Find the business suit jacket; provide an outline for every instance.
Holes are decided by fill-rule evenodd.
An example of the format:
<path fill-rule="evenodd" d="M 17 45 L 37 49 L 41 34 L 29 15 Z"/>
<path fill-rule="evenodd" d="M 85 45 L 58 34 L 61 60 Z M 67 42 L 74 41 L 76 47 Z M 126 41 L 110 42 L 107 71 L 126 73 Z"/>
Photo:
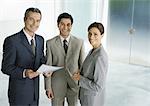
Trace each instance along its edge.
<path fill-rule="evenodd" d="M 57 36 L 47 41 L 46 46 L 47 44 L 47 50 L 46 54 L 47 62 L 48 65 L 57 66 L 61 66 L 66 67 L 61 70 L 62 71 L 57 71 L 53 73 L 52 78 L 52 86 L 54 93 L 55 98 L 56 97 L 58 93 L 58 96 L 62 94 L 60 93 L 64 93 L 64 97 L 66 91 L 64 87 L 64 89 L 62 88 L 66 85 L 64 84 L 68 84 L 70 88 L 71 88 L 76 92 L 78 91 L 78 87 L 77 82 L 72 79 L 71 76 L 72 74 L 80 68 L 84 58 L 84 48 L 83 41 L 71 35 L 70 37 L 67 54 L 65 54 L 65 52 L 61 42 L 60 36 Z M 51 78 L 46 78 L 45 81 L 45 85 L 46 89 L 51 89 Z M 61 88 L 61 92 L 60 90 Z"/>
<path fill-rule="evenodd" d="M 93 51 L 90 51 L 85 60 L 81 69 L 81 77 L 79 81 L 80 91 L 80 97 L 81 105 L 84 106 L 103 106 L 104 102 L 104 92 L 105 86 L 104 88 L 105 82 L 108 66 L 108 62 L 107 55 L 102 46 L 100 46 L 100 47 L 96 49 L 92 52 Z"/>
<path fill-rule="evenodd" d="M 23 71 L 26 69 L 31 69 L 35 71 L 38 69 L 41 64 L 45 62 L 44 59 L 44 55 L 43 51 L 44 47 L 44 41 L 43 37 L 39 36 L 40 35 L 35 35 L 36 49 L 36 51 L 35 56 L 33 53 L 30 45 L 22 29 L 21 31 L 13 35 L 6 38 L 3 45 L 3 52 L 2 69 L 1 69 L 3 73 L 9 75 L 9 85 L 8 92 L 9 102 L 14 104 L 30 104 L 34 100 L 38 100 L 39 98 L 39 77 L 36 77 L 32 79 L 27 78 L 23 78 Z"/>

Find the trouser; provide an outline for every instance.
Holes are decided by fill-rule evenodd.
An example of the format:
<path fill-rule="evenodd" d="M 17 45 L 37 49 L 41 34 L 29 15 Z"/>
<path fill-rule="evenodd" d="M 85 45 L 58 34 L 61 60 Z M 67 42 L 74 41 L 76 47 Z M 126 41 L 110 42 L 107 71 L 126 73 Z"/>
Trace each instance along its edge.
<path fill-rule="evenodd" d="M 78 94 L 79 88 L 78 86 L 73 80 L 68 73 L 65 72 L 67 71 L 58 71 L 60 72 L 53 73 L 52 80 L 51 78 L 52 89 L 54 94 L 54 98 L 52 100 L 52 106 L 64 106 L 64 104 L 65 98 L 68 104 L 68 106 L 77 106 L 78 104 Z"/>
<path fill-rule="evenodd" d="M 10 106 L 38 106 L 39 105 L 38 100 L 36 101 L 31 102 L 33 103 L 27 104 L 22 104 L 14 103 L 10 103 Z"/>

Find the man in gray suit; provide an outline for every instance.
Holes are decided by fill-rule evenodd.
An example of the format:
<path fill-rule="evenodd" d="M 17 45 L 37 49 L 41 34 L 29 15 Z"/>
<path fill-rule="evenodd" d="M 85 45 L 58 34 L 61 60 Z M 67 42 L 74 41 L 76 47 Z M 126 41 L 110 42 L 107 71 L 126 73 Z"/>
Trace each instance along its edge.
<path fill-rule="evenodd" d="M 46 44 L 47 49 L 46 52 L 47 63 L 48 65 L 57 66 L 61 66 L 65 67 L 61 70 L 54 72 L 51 77 L 45 77 L 45 87 L 48 98 L 52 98 L 52 106 L 64 106 L 64 102 L 65 98 L 66 97 L 68 104 L 68 106 L 77 106 L 78 94 L 79 86 L 78 88 L 77 81 L 76 81 L 72 79 L 72 74 L 76 72 L 75 71 L 79 69 L 82 63 L 84 58 L 84 54 L 83 41 L 80 39 L 76 38 L 76 37 L 71 35 L 70 32 L 72 27 L 73 21 L 73 19 L 71 15 L 67 13 L 64 13 L 60 14 L 57 20 L 57 23 L 60 33 L 59 35 L 47 41 Z"/>

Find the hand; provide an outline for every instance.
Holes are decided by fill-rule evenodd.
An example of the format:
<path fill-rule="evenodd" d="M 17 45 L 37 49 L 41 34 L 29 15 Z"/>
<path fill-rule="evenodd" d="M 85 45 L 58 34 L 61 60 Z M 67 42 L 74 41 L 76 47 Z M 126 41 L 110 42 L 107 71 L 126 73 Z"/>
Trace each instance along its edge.
<path fill-rule="evenodd" d="M 54 73 L 51 71 L 47 73 L 43 73 L 44 76 L 47 77 L 49 77 Z"/>
<path fill-rule="evenodd" d="M 26 69 L 25 74 L 25 76 L 31 79 L 38 76 L 40 74 L 38 72 L 34 72 L 34 71 L 30 69 Z"/>
<path fill-rule="evenodd" d="M 47 89 L 46 94 L 49 99 L 55 98 L 54 97 L 52 90 L 48 90 Z"/>
<path fill-rule="evenodd" d="M 72 77 L 74 80 L 80 80 L 80 72 L 78 71 L 74 73 Z"/>

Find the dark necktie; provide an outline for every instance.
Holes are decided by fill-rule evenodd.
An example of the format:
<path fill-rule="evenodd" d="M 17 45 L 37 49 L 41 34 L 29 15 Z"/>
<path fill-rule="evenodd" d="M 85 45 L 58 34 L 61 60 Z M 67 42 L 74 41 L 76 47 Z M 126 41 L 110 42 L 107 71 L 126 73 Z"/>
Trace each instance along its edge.
<path fill-rule="evenodd" d="M 31 41 L 31 46 L 33 54 L 35 55 L 35 46 L 33 38 Z"/>
<path fill-rule="evenodd" d="M 63 45 L 65 52 L 66 54 L 68 49 L 67 41 L 65 38 L 63 41 Z"/>

